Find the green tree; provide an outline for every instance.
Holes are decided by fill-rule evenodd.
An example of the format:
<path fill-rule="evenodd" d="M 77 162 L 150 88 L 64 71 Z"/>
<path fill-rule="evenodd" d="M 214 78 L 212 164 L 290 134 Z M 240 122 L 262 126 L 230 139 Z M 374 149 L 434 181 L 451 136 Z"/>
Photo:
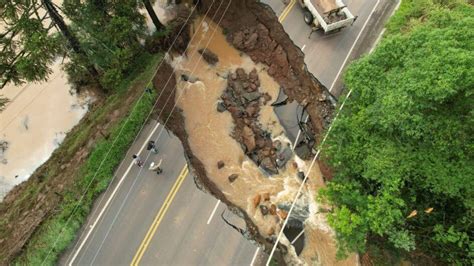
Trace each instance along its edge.
<path fill-rule="evenodd" d="M 51 0 L 42 0 L 43 5 L 47 12 L 58 29 L 66 40 L 69 46 L 72 50 L 74 52 L 74 56 L 81 59 L 81 63 L 80 66 L 86 69 L 89 75 L 90 73 L 91 80 L 95 80 L 95 85 L 102 88 L 99 80 L 99 73 L 94 66 L 90 61 L 81 44 L 76 36 L 69 28 L 64 21 L 58 10 Z"/>
<path fill-rule="evenodd" d="M 84 1 L 76 0 L 65 0 L 63 4 L 63 11 L 71 21 L 81 40 L 89 57 L 94 60 L 94 64 L 98 66 L 103 74 L 101 78 L 102 83 L 109 89 L 113 89 L 124 76 L 131 71 L 136 59 L 144 52 L 143 47 L 140 42 L 146 37 L 146 31 L 145 18 L 140 12 L 141 2 L 132 0 L 115 1 L 105 0 L 88 0 Z M 79 79 L 82 77 L 80 74 L 82 70 L 76 67 L 81 63 L 77 62 L 76 58 L 72 58 L 71 62 L 67 64 L 66 69 L 68 73 L 76 73 L 75 77 Z"/>
<path fill-rule="evenodd" d="M 4 8 L 0 9 L 2 21 L 1 25 L 3 26 L 0 43 L 2 45 L 0 49 L 0 89 L 10 82 L 17 85 L 27 82 L 43 81 L 47 80 L 48 76 L 51 72 L 50 66 L 61 50 L 65 49 L 71 57 L 81 58 L 81 66 L 96 83 L 95 85 L 100 87 L 98 80 L 99 74 L 87 56 L 81 44 L 74 33 L 64 21 L 55 4 L 50 0 L 0 0 L 0 5 Z M 56 30 L 60 34 L 55 34 Z"/>
<path fill-rule="evenodd" d="M 336 230 L 341 253 L 365 250 L 367 240 L 380 237 L 388 247 L 406 252 L 415 250 L 445 262 L 470 265 L 474 260 L 473 227 L 474 195 L 474 41 L 474 10 L 472 6 L 462 3 L 443 5 L 430 1 L 420 20 L 410 19 L 408 25 L 403 25 L 404 33 L 394 33 L 387 36 L 373 54 L 366 56 L 350 66 L 345 77 L 346 86 L 353 90 L 328 139 L 324 155 L 337 173 L 322 195 L 335 206 L 328 220 Z M 399 16 L 395 16 L 395 21 L 399 24 Z M 417 1 L 406 1 L 411 5 Z"/>
<path fill-rule="evenodd" d="M 50 19 L 49 13 L 40 12 L 42 4 L 38 1 L 12 0 L 0 0 L 0 16 L 1 20 L 0 47 L 0 88 L 2 88 L 10 82 L 16 85 L 28 82 L 46 80 L 51 71 L 50 66 L 60 49 L 60 42 L 57 36 L 52 35 L 51 31 L 55 25 Z"/>

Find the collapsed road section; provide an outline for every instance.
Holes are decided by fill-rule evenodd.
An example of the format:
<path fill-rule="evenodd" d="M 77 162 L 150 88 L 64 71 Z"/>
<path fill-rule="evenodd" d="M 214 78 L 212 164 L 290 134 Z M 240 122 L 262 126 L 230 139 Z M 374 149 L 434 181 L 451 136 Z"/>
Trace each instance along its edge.
<path fill-rule="evenodd" d="M 245 219 L 247 225 L 246 236 L 256 241 L 268 251 L 274 243 L 304 176 L 309 170 L 311 151 L 321 138 L 331 118 L 333 107 L 330 94 L 306 69 L 301 51 L 294 45 L 279 23 L 273 12 L 265 5 L 252 1 L 222 1 L 222 5 L 211 5 L 211 1 L 201 1 L 200 12 L 207 15 L 195 19 L 190 27 L 190 43 L 185 53 L 176 53 L 168 56 L 168 64 L 161 67 L 154 80 L 155 88 L 171 98 L 158 104 L 157 111 L 159 117 L 182 141 L 189 166 L 199 184 L 226 204 L 235 212 Z M 291 239 L 284 237 L 279 247 L 286 262 L 310 264 L 317 262 L 325 265 L 356 264 L 355 254 L 344 261 L 336 261 L 336 249 L 332 230 L 327 224 L 324 209 L 315 199 L 318 190 L 325 185 L 319 168 L 316 164 L 308 177 L 304 191 L 298 199 L 285 232 L 304 230 L 303 244 L 296 248 L 289 243 Z M 305 134 L 313 136 L 300 141 L 288 138 L 288 127 L 275 112 L 275 105 L 280 107 L 293 103 L 309 115 Z M 296 145 L 308 147 L 304 157 L 293 154 Z M 175 79 L 165 84 L 162 78 L 174 73 Z"/>

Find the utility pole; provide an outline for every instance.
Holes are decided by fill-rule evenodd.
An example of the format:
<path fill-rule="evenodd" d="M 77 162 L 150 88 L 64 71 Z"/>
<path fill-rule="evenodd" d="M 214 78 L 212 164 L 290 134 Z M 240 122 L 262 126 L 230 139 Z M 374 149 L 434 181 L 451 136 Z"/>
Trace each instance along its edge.
<path fill-rule="evenodd" d="M 155 26 L 157 31 L 163 30 L 164 26 L 159 20 L 154 10 L 150 1 L 151 0 L 142 0 L 147 11 L 152 20 L 152 21 Z"/>
<path fill-rule="evenodd" d="M 50 0 L 42 0 L 42 2 L 47 11 L 54 23 L 57 27 L 61 33 L 66 39 L 69 45 L 75 53 L 84 58 L 87 58 L 87 54 L 85 52 L 82 48 L 79 41 L 72 31 L 71 32 L 61 16 L 54 5 Z M 88 62 L 86 68 L 90 74 L 101 90 L 104 90 L 99 81 L 99 73 L 93 65 Z"/>

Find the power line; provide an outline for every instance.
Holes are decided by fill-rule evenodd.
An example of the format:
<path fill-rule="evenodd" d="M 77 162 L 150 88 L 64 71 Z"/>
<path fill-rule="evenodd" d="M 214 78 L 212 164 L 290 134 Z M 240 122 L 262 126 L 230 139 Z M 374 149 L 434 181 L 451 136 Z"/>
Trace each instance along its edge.
<path fill-rule="evenodd" d="M 102 246 L 117 218 L 123 208 L 124 205 L 129 196 L 131 191 L 139 179 L 138 177 L 141 173 L 143 169 L 141 168 L 137 174 L 125 197 L 107 232 L 102 241 L 100 246 Z M 167 123 L 179 101 L 179 100 L 183 94 L 183 92 L 178 96 L 173 107 L 163 125 L 163 127 L 160 131 L 159 134 L 155 140 L 157 142 L 162 134 Z M 225 10 L 210 38 L 206 45 L 206 49 L 208 47 L 212 39 L 228 9 L 232 0 L 231 0 Z M 192 75 L 197 69 L 198 63 L 196 63 L 194 68 L 191 72 Z M 164 106 L 166 106 L 172 94 L 170 93 Z M 100 248 L 96 251 L 93 262 L 98 254 L 100 250 Z M 151 152 L 149 152 L 145 159 L 145 162 L 150 157 Z M 202 55 L 197 55 L 201 57 L 199 57 L 198 62 L 202 60 Z M 166 86 L 173 75 L 171 75 L 164 87 Z M 219 10 L 223 2 L 222 0 L 217 10 Z M 164 110 L 164 107 L 160 112 L 158 116 L 160 116 Z M 190 43 L 188 43 L 186 50 L 189 48 Z M 209 8 L 207 12 L 209 12 L 210 8 Z M 196 34 L 192 36 L 194 38 Z M 214 16 L 218 13 L 216 12 Z M 203 40 L 201 39 L 199 43 Z M 176 90 L 176 88 L 173 89 Z"/>
<path fill-rule="evenodd" d="M 116 142 L 121 135 L 126 125 L 130 119 L 130 115 L 125 121 L 120 130 L 118 134 L 112 143 L 109 149 L 103 158 L 98 167 L 91 180 L 87 186 L 84 192 L 81 196 L 78 202 L 72 211 L 66 222 L 59 233 L 58 237 L 54 241 L 53 245 L 42 262 L 41 264 L 43 265 L 49 256 L 56 245 L 58 240 L 64 232 L 64 230 L 69 223 L 73 215 L 76 211 L 78 207 L 81 203 L 89 189 L 91 185 L 97 176 L 98 173 L 104 163 L 108 157 L 113 147 L 115 146 Z M 189 20 L 196 8 L 198 3 L 196 3 L 185 22 L 182 26 L 179 32 L 168 49 L 167 53 L 169 53 L 174 45 L 176 41 L 181 34 L 183 30 L 186 26 Z M 144 121 L 139 131 L 135 137 L 133 141 L 134 143 L 138 137 L 143 129 L 149 117 L 152 113 L 156 104 L 157 104 L 159 100 L 162 95 L 163 91 L 161 91 L 153 107 Z M 146 86 L 150 85 L 154 77 L 157 73 L 163 63 L 164 59 L 162 59 L 159 64 L 154 74 L 146 84 Z M 147 91 L 145 89 L 144 91 L 135 104 L 131 112 L 133 112 L 136 108 Z M 108 191 L 116 177 L 115 175 L 110 182 L 105 192 Z M 123 160 L 119 166 L 119 167 L 123 164 Z"/>

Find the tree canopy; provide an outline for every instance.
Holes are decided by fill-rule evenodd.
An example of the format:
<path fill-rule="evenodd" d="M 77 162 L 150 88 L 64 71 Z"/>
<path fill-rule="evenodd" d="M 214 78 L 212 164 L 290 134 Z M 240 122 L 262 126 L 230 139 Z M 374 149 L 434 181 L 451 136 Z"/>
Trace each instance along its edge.
<path fill-rule="evenodd" d="M 345 75 L 345 83 L 352 93 L 333 128 L 324 149 L 324 155 L 337 174 L 321 194 L 333 204 L 334 208 L 328 219 L 336 231 L 341 254 L 350 251 L 364 251 L 368 240 L 375 238 L 382 239 L 388 247 L 405 252 L 415 251 L 447 263 L 470 264 L 474 261 L 474 228 L 473 224 L 474 198 L 474 108 L 474 8 L 459 1 L 444 1 L 449 3 L 437 4 L 433 1 L 424 1 L 424 9 L 419 12 L 412 12 L 421 3 L 417 1 L 403 1 L 401 9 L 388 26 L 389 33 L 373 53 L 352 64 Z"/>
<path fill-rule="evenodd" d="M 0 89 L 10 82 L 16 85 L 28 82 L 46 80 L 51 71 L 49 67 L 59 51 L 60 47 L 60 41 L 57 35 L 50 34 L 50 30 L 54 27 L 54 23 L 50 19 L 49 13 L 40 10 L 42 5 L 41 1 L 7 0 L 0 0 L 0 19 Z"/>
<path fill-rule="evenodd" d="M 63 11 L 73 23 L 73 27 L 77 31 L 82 44 L 89 57 L 99 69 L 102 74 L 101 81 L 107 89 L 113 89 L 129 70 L 133 63 L 135 58 L 144 51 L 142 46 L 139 41 L 145 37 L 146 32 L 145 17 L 139 12 L 140 2 L 128 0 L 122 0 L 119 4 L 114 1 L 102 0 L 89 0 L 85 1 L 71 0 L 65 0 L 63 4 Z M 87 76 L 80 67 L 81 61 L 77 58 L 72 58 L 71 62 L 66 65 L 66 69 L 72 78 L 76 78 L 80 84 L 80 79 Z"/>
<path fill-rule="evenodd" d="M 129 73 L 138 59 L 145 51 L 143 43 L 148 33 L 146 27 L 145 18 L 140 9 L 146 9 L 158 31 L 164 29 L 153 10 L 150 0 L 135 1 L 129 0 L 118 1 L 102 0 L 64 0 L 61 5 L 54 3 L 50 0 L 0 0 L 0 60 L 0 89 L 8 83 L 20 84 L 26 82 L 45 81 L 51 72 L 50 66 L 62 51 L 66 52 L 69 59 L 65 65 L 65 69 L 72 84 L 81 86 L 93 83 L 102 89 L 111 90 Z"/>

